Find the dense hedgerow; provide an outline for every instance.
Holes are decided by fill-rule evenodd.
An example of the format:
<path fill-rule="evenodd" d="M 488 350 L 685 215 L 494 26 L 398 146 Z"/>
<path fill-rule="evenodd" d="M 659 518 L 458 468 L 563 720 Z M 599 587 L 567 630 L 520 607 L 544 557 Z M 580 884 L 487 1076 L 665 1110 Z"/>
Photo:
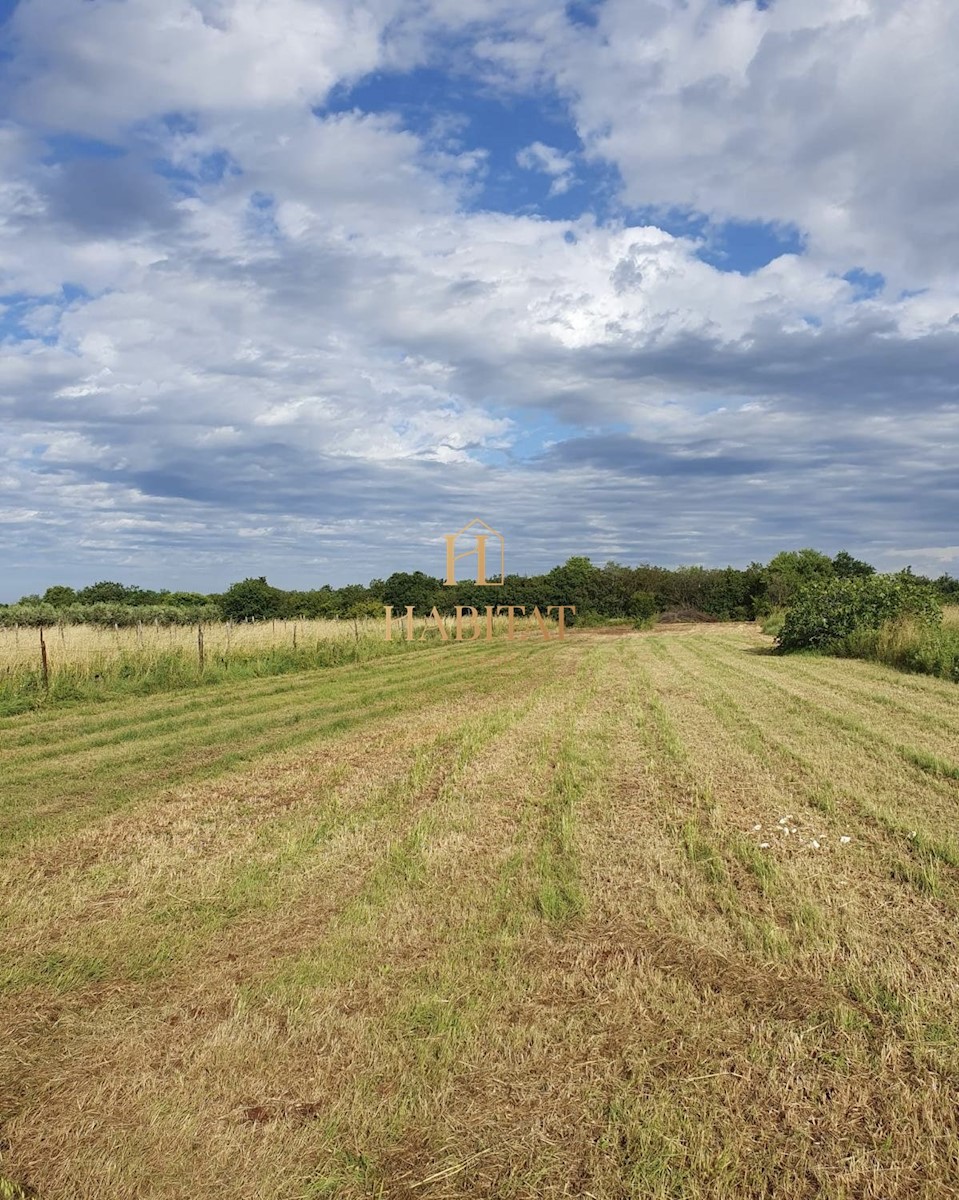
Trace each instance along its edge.
<path fill-rule="evenodd" d="M 870 631 L 877 631 L 892 622 L 908 619 L 930 629 L 942 621 L 942 604 L 934 591 L 902 574 L 847 578 L 837 578 L 812 582 L 803 588 L 788 611 L 776 641 L 783 652 L 810 649 L 832 651 L 840 650 L 844 641 Z"/>
<path fill-rule="evenodd" d="M 188 606 L 162 605 L 133 605 L 107 602 L 56 607 L 48 603 L 12 605 L 0 608 L 0 627 L 51 627 L 57 625 L 88 625 L 123 628 L 141 625 L 157 625 L 161 626 L 207 624 L 222 620 L 221 609 L 215 604 Z"/>

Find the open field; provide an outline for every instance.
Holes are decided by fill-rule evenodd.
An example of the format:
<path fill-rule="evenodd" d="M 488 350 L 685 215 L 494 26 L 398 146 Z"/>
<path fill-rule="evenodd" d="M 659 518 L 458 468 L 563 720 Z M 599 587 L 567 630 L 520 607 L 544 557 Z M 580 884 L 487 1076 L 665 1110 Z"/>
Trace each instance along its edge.
<path fill-rule="evenodd" d="M 242 1200 L 507 1198 L 796 1197 L 871 1200 L 959 1197 L 959 690 L 951 683 L 856 660 L 775 657 L 753 626 L 707 626 L 617 637 L 579 630 L 567 640 L 443 645 L 348 666 L 0 718 L 0 1148 L 0 1175 L 56 1200 Z"/>

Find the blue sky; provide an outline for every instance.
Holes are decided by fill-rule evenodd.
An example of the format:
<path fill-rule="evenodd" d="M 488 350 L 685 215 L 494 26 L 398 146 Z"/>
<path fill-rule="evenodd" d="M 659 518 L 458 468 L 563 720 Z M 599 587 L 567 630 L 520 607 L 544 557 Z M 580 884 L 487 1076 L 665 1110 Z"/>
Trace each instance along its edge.
<path fill-rule="evenodd" d="M 479 515 L 507 535 L 511 571 L 538 571 L 573 554 L 631 562 L 743 564 L 789 547 L 846 548 L 884 568 L 959 572 L 955 469 L 959 399 L 959 230 L 956 226 L 959 12 L 944 0 L 918 0 L 907 8 L 880 0 L 599 0 L 559 6 L 548 0 L 25 0 L 0 6 L 0 555 L 0 599 L 101 578 L 214 591 L 250 573 L 289 587 L 364 580 L 398 569 L 441 570 L 442 534 Z"/>

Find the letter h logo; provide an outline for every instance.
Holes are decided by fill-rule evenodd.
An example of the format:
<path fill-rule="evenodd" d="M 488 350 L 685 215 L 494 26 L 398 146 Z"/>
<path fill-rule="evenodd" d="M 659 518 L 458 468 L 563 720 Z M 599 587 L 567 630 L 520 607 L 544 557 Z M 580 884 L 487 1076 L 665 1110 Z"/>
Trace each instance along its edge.
<path fill-rule="evenodd" d="M 444 582 L 446 586 L 456 585 L 455 568 L 456 562 L 463 558 L 476 556 L 476 586 L 503 586 L 505 579 L 505 544 L 503 536 L 480 519 L 474 519 L 455 534 L 446 535 L 446 578 Z M 499 540 L 500 580 L 487 580 L 486 575 L 486 556 L 487 542 L 490 536 Z M 469 534 L 475 538 L 475 548 L 456 553 L 456 541 L 465 534 Z M 486 532 L 473 532 L 473 526 L 481 526 Z"/>

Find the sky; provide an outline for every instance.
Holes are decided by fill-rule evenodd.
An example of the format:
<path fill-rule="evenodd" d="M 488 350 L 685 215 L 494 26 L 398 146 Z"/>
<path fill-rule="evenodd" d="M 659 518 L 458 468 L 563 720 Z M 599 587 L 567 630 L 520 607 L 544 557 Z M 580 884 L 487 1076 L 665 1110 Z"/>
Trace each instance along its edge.
<path fill-rule="evenodd" d="M 536 573 L 579 553 L 599 562 L 743 565 L 791 548 L 845 549 L 883 569 L 959 574 L 959 5 L 946 0 L 456 0 L 0 0 L 0 602 L 59 583 L 80 586 L 102 579 L 207 592 L 261 573 L 282 588 L 363 582 L 401 569 L 443 574 L 443 536 L 478 516 L 505 534 L 508 571 Z"/>

